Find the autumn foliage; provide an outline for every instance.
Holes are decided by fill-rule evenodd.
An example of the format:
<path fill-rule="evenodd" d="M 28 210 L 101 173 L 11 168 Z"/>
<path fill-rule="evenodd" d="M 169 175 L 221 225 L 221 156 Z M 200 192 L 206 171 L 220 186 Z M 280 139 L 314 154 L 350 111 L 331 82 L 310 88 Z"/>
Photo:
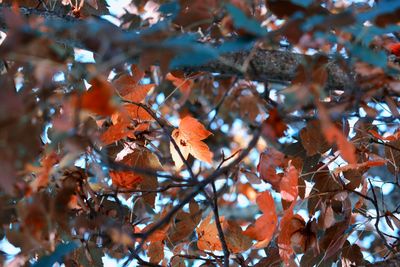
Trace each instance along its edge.
<path fill-rule="evenodd" d="M 0 7 L 0 201 L 0 266 L 110 266 L 305 266 L 396 266 L 400 260 L 400 111 L 400 1 L 196 0 L 163 1 L 149 0 L 117 1 L 93 0 L 62 1 L 2 0 Z"/>

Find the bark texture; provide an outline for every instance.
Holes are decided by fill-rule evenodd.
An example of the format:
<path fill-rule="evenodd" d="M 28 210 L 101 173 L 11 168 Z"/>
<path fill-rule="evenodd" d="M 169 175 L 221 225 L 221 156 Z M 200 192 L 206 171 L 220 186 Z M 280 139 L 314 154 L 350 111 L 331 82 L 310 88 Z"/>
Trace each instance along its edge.
<path fill-rule="evenodd" d="M 107 59 L 121 55 L 125 53 L 134 58 L 139 56 L 142 50 L 150 48 L 155 49 L 154 45 L 160 45 L 156 43 L 149 44 L 139 38 L 137 33 L 130 31 L 125 31 L 108 22 L 98 18 L 94 18 L 85 20 L 80 20 L 70 16 L 60 15 L 56 13 L 47 11 L 39 11 L 34 9 L 20 8 L 20 12 L 23 17 L 40 16 L 44 18 L 44 22 L 51 31 L 45 33 L 57 41 L 76 47 L 86 49 L 95 53 L 101 53 Z M 288 83 L 294 79 L 299 66 L 310 67 L 310 63 L 316 62 L 316 56 L 311 56 L 295 53 L 289 51 L 254 49 L 256 50 L 224 54 L 217 60 L 212 61 L 204 65 L 184 68 L 187 71 L 207 71 L 215 73 L 245 77 L 255 81 L 265 82 Z M 325 89 L 330 90 L 345 90 L 354 87 L 353 78 L 345 68 L 345 66 L 337 64 L 333 59 L 323 65 L 327 72 L 327 81 L 325 85 Z M 4 18 L 5 10 L 10 11 L 9 7 L 0 7 L 0 26 L 3 30 L 7 28 L 7 24 Z M 112 38 L 101 38 L 104 37 L 110 37 L 110 31 L 112 34 Z"/>

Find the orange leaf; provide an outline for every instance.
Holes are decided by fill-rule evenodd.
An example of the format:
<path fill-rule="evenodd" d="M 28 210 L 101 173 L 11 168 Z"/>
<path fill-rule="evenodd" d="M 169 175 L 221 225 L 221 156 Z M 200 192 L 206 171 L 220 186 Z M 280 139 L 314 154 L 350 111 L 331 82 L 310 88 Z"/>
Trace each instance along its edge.
<path fill-rule="evenodd" d="M 90 89 L 83 94 L 80 103 L 80 107 L 86 109 L 99 115 L 107 116 L 110 115 L 116 111 L 116 105 L 113 103 L 112 98 L 114 94 L 114 89 L 110 83 L 104 79 L 99 77 L 95 77 L 97 78 L 92 79 L 90 83 L 92 85 Z"/>
<path fill-rule="evenodd" d="M 170 227 L 170 224 L 166 224 L 166 225 L 160 228 L 155 230 L 146 240 L 146 241 L 151 242 L 156 242 L 165 240 L 167 237 L 168 228 Z M 144 233 L 145 233 L 155 225 L 154 223 L 150 223 L 139 232 Z"/>
<path fill-rule="evenodd" d="M 59 156 L 53 151 L 41 158 L 41 163 L 42 167 L 38 168 L 37 177 L 36 179 L 31 182 L 30 186 L 33 192 L 36 192 L 38 189 L 46 187 L 49 181 L 49 175 L 54 165 L 59 162 Z"/>
<path fill-rule="evenodd" d="M 328 124 L 323 128 L 324 134 L 328 142 L 333 143 L 334 141 L 337 145 L 343 159 L 347 161 L 348 163 L 352 164 L 356 164 L 357 162 L 356 153 L 355 155 L 356 150 L 353 144 L 347 140 L 347 139 L 339 129 L 332 124 Z"/>
<path fill-rule="evenodd" d="M 298 230 L 304 227 L 305 223 L 303 218 L 299 215 L 293 215 L 293 209 L 296 202 L 292 202 L 291 206 L 286 210 L 282 219 L 280 223 L 280 232 L 278 237 L 278 241 L 279 253 L 283 261 L 287 264 L 291 262 L 292 254 L 293 256 L 294 251 L 291 245 L 291 239 L 293 234 Z"/>
<path fill-rule="evenodd" d="M 200 122 L 194 118 L 190 116 L 185 116 L 181 121 L 179 127 L 179 129 L 182 133 L 186 139 L 197 140 L 201 140 L 205 139 L 211 135 L 213 134 L 205 128 Z"/>
<path fill-rule="evenodd" d="M 202 140 L 206 138 L 212 134 L 212 133 L 207 130 L 202 124 L 192 117 L 187 116 L 181 120 L 179 127 L 172 132 L 172 137 L 178 146 L 184 158 L 187 159 L 188 155 L 191 154 L 196 158 L 200 160 L 208 163 L 212 162 L 213 153 L 209 149 L 209 148 Z M 179 168 L 183 165 L 183 161 L 178 152 L 171 141 L 170 148 L 171 154 L 176 166 Z"/>
<path fill-rule="evenodd" d="M 103 144 L 107 145 L 117 141 L 129 135 L 130 131 L 128 127 L 130 124 L 129 119 L 124 116 L 117 116 L 115 124 L 111 125 L 101 136 L 100 139 L 103 143 Z"/>
<path fill-rule="evenodd" d="M 197 245 L 200 250 L 208 250 L 212 251 L 216 250 L 221 251 L 222 247 L 215 221 L 211 222 L 214 213 L 210 213 L 202 222 L 196 230 L 198 237 Z M 249 237 L 243 236 L 243 232 L 240 227 L 237 223 L 228 221 L 221 217 L 220 216 L 220 221 L 224 234 L 225 238 L 229 251 L 234 253 L 238 253 L 247 250 L 251 245 L 251 241 Z"/>
<path fill-rule="evenodd" d="M 154 84 L 142 85 L 139 84 L 140 80 L 144 77 L 144 72 L 142 71 L 134 65 L 131 66 L 132 76 L 127 74 L 123 74 L 113 81 L 113 84 L 118 91 L 122 96 L 126 96 L 133 93 L 137 96 L 134 100 L 130 100 L 136 102 L 140 102 L 144 99 L 150 89 L 151 90 L 155 86 Z"/>
<path fill-rule="evenodd" d="M 362 163 L 354 164 L 350 164 L 340 167 L 336 168 L 334 171 L 335 174 L 337 174 L 341 172 L 343 172 L 354 169 L 367 168 L 375 167 L 385 165 L 387 161 L 383 160 L 371 160 Z"/>
<path fill-rule="evenodd" d="M 394 141 L 400 138 L 400 131 L 397 131 L 395 134 L 384 137 L 380 135 L 377 131 L 373 130 L 369 130 L 368 132 L 373 136 L 378 139 L 386 141 Z"/>
<path fill-rule="evenodd" d="M 156 86 L 153 84 L 150 84 L 146 85 L 138 85 L 134 87 L 130 93 L 123 95 L 123 98 L 129 101 L 136 102 L 142 102 L 146 97 L 150 90 L 151 90 Z"/>
<path fill-rule="evenodd" d="M 249 226 L 244 233 L 247 236 L 251 238 L 260 241 L 254 245 L 257 248 L 262 248 L 267 247 L 272 238 L 275 231 L 277 225 L 278 219 L 276 214 L 274 201 L 271 195 L 268 191 L 260 193 L 256 200 L 258 205 L 260 209 L 264 214 L 258 218 L 253 225 Z"/>
<path fill-rule="evenodd" d="M 152 171 L 161 170 L 161 165 L 157 157 L 151 152 L 145 148 L 138 148 L 131 153 L 127 155 L 122 159 L 121 163 L 131 167 L 136 167 L 145 170 Z M 121 188 L 130 189 L 134 189 L 139 183 L 144 182 L 150 179 L 148 175 L 144 174 L 140 174 L 133 171 L 110 171 L 110 175 L 112 179 L 113 184 Z"/>
<path fill-rule="evenodd" d="M 287 169 L 286 170 L 285 174 L 282 179 L 280 185 L 280 191 L 282 199 L 283 199 L 290 202 L 296 200 L 298 195 L 298 178 L 299 174 L 297 170 L 293 165 L 289 165 Z"/>
<path fill-rule="evenodd" d="M 110 171 L 110 176 L 114 185 L 120 188 L 130 189 L 134 189 L 138 183 L 142 182 L 143 181 L 142 177 L 133 172 L 129 171 Z"/>
<path fill-rule="evenodd" d="M 176 88 L 177 88 L 185 95 L 189 94 L 192 87 L 193 87 L 194 83 L 191 79 L 183 77 L 182 78 L 174 76 L 172 73 L 168 73 L 166 77 L 167 80 L 171 81 Z"/>
<path fill-rule="evenodd" d="M 196 232 L 198 236 L 198 238 L 197 245 L 200 250 L 212 250 L 210 251 L 218 250 L 222 250 L 222 245 L 219 239 L 218 232 L 217 228 L 215 223 L 211 223 L 212 217 L 212 213 L 210 213 L 201 223 L 197 229 L 196 227 Z"/>
<path fill-rule="evenodd" d="M 154 119 L 146 110 L 141 107 L 131 104 L 127 104 L 123 106 L 124 110 L 130 118 L 135 120 L 142 121 L 153 121 Z"/>

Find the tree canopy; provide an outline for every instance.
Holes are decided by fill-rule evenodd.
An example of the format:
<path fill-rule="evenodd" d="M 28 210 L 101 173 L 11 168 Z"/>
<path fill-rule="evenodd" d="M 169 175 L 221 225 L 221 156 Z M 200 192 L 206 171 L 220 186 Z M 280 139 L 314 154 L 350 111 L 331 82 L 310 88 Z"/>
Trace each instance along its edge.
<path fill-rule="evenodd" d="M 108 266 L 112 263 L 122 266 L 399 266 L 400 258 L 400 123 L 400 1 L 292 0 L 148 0 L 116 1 L 94 0 L 2 0 L 0 8 L 1 43 L 0 48 L 0 230 L 1 244 L 0 264 L 15 266 Z M 11 244 L 19 250 L 11 252 Z"/>

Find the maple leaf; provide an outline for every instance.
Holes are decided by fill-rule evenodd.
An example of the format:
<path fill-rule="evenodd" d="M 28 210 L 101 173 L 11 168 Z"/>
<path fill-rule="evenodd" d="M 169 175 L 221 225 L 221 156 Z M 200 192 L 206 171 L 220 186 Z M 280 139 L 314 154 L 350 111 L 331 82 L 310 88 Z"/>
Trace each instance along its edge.
<path fill-rule="evenodd" d="M 103 144 L 107 145 L 124 138 L 128 136 L 134 138 L 134 132 L 147 130 L 149 126 L 148 121 L 154 121 L 153 117 L 146 111 L 143 108 L 133 104 L 126 103 L 121 107 L 120 111 L 116 112 L 112 115 L 112 120 L 113 124 L 101 135 L 101 140 Z M 126 75 L 122 75 L 112 83 L 125 101 L 126 100 L 137 103 L 143 102 L 150 90 L 154 88 L 155 84 L 139 85 L 139 80 L 144 77 L 144 73 L 133 67 L 132 72 L 137 76 Z M 134 124 L 130 120 L 135 120 L 140 123 Z"/>
<path fill-rule="evenodd" d="M 222 250 L 222 245 L 219 239 L 218 235 L 218 231 L 216 226 L 215 223 L 211 223 L 212 217 L 212 213 L 210 213 L 201 223 L 197 229 L 196 227 L 196 230 L 198 237 L 197 245 L 200 250 L 212 250 L 210 251 L 218 250 Z"/>
<path fill-rule="evenodd" d="M 82 96 L 80 102 L 81 103 L 77 102 L 78 106 L 80 105 L 80 107 L 86 109 L 99 115 L 107 116 L 113 114 L 116 110 L 116 106 L 112 100 L 114 93 L 114 89 L 111 83 L 100 77 L 96 77 L 91 80 L 90 83 L 92 86 Z"/>
<path fill-rule="evenodd" d="M 120 162 L 128 166 L 135 167 L 152 171 L 161 170 L 161 165 L 156 156 L 146 148 L 137 148 L 131 153 L 125 156 Z M 149 175 L 139 174 L 135 172 L 131 171 L 110 171 L 110 175 L 112 179 L 113 184 L 118 187 L 126 189 L 132 189 L 136 188 L 138 184 L 152 179 Z"/>
<path fill-rule="evenodd" d="M 170 232 L 168 236 L 169 241 L 173 244 L 180 242 L 186 238 L 193 233 L 193 231 L 200 222 L 202 213 L 198 204 L 194 201 L 189 202 L 189 213 L 181 210 L 175 217 L 174 223 L 172 227 L 170 228 Z"/>
<path fill-rule="evenodd" d="M 262 248 L 267 247 L 272 238 L 276 228 L 278 220 L 277 214 L 276 213 L 274 201 L 269 191 L 261 192 L 257 197 L 256 202 L 260 209 L 264 214 L 258 218 L 253 225 L 249 226 L 243 234 L 251 238 L 259 241 L 253 246 L 256 248 Z"/>
<path fill-rule="evenodd" d="M 125 116 L 118 116 L 117 120 L 116 118 L 116 123 L 107 128 L 107 130 L 101 134 L 100 139 L 104 145 L 108 145 L 119 140 L 124 138 L 130 135 L 131 131 L 128 127 L 131 125 L 130 120 Z"/>
<path fill-rule="evenodd" d="M 211 132 L 207 130 L 203 125 L 191 116 L 187 116 L 180 121 L 179 128 L 174 130 L 172 133 L 172 137 L 176 143 L 184 158 L 187 159 L 189 154 L 200 160 L 208 163 L 212 162 L 213 153 L 210 151 L 208 146 L 202 141 L 212 134 Z M 175 148 L 173 143 L 171 141 L 170 146 L 170 150 L 172 158 L 175 163 L 176 167 L 180 168 L 183 165 L 183 161 L 180 156 L 178 152 Z"/>
<path fill-rule="evenodd" d="M 329 144 L 326 140 L 321 130 L 321 125 L 319 121 L 318 120 L 315 120 L 308 122 L 306 127 L 303 128 L 300 132 L 300 136 L 301 142 L 306 151 L 308 156 L 312 156 L 316 154 L 322 154 L 329 150 L 331 146 Z"/>
<path fill-rule="evenodd" d="M 209 213 L 209 215 L 204 219 L 196 230 L 198 237 L 197 245 L 200 250 L 221 251 L 222 249 L 222 245 L 218 234 L 218 230 L 216 226 L 216 222 L 212 222 L 213 213 Z M 244 236 L 240 226 L 237 223 L 225 220 L 223 217 L 220 217 L 220 221 L 224 234 L 225 239 L 229 250 L 234 253 L 238 253 L 247 250 L 251 245 L 251 241 L 248 237 Z"/>
<path fill-rule="evenodd" d="M 35 192 L 42 188 L 46 187 L 49 181 L 49 175 L 53 166 L 54 165 L 59 162 L 59 155 L 55 154 L 57 153 L 53 151 L 41 158 L 41 163 L 42 167 L 38 168 L 37 169 L 37 177 L 36 179 L 32 181 L 30 185 L 33 192 Z"/>
<path fill-rule="evenodd" d="M 143 181 L 143 178 L 135 173 L 130 171 L 110 171 L 109 173 L 112 180 L 112 183 L 119 188 L 132 189 L 136 188 L 137 184 Z"/>

